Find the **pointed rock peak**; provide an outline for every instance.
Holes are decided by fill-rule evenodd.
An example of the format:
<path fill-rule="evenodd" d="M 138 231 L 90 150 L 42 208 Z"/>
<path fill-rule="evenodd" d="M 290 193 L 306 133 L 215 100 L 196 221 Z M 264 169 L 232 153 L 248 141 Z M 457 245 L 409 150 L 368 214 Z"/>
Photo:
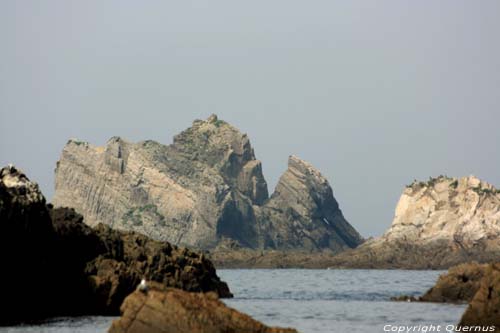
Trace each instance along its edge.
<path fill-rule="evenodd" d="M 305 176 L 311 176 L 315 178 L 318 182 L 323 183 L 327 182 L 326 178 L 322 175 L 320 171 L 313 166 L 313 165 L 306 161 L 301 159 L 294 155 L 290 155 L 288 162 L 288 169 L 296 174 L 301 174 Z"/>
<path fill-rule="evenodd" d="M 229 125 L 228 123 L 218 118 L 219 117 L 215 114 L 211 114 L 206 120 L 202 120 L 198 119 L 194 120 L 192 124 L 192 128 L 207 130 L 221 127 L 221 125 Z M 234 130 L 238 130 L 237 129 L 231 126 Z"/>
<path fill-rule="evenodd" d="M 253 158 L 253 152 L 248 137 L 237 128 L 222 120 L 213 114 L 206 120 L 195 120 L 192 127 L 190 127 L 178 134 L 174 136 L 174 142 L 173 146 L 179 150 L 192 152 L 194 150 L 199 151 L 214 148 L 219 151 L 233 150 L 237 154 L 243 154 Z"/>
<path fill-rule="evenodd" d="M 279 222 L 284 231 L 288 228 L 286 239 L 293 239 L 297 237 L 294 233 L 294 221 L 299 221 L 308 231 L 308 239 L 312 241 L 312 245 L 302 239 L 296 239 L 295 242 L 299 243 L 304 248 L 330 248 L 335 251 L 348 247 L 353 248 L 362 242 L 362 238 L 359 234 L 345 219 L 333 194 L 332 189 L 324 176 L 314 167 L 309 163 L 293 155 L 288 159 L 288 168 L 281 177 L 271 198 L 266 204 L 264 208 L 270 208 L 273 214 L 281 214 Z M 277 246 L 280 246 L 277 239 Z"/>

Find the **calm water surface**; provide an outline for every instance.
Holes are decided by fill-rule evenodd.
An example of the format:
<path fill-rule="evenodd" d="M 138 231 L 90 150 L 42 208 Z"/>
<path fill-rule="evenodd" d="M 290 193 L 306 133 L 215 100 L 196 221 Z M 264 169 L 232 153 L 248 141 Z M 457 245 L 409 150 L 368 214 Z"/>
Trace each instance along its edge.
<path fill-rule="evenodd" d="M 401 325 L 410 326 L 435 324 L 444 326 L 457 323 L 465 309 L 465 305 L 395 302 L 388 301 L 390 297 L 403 294 L 419 296 L 432 286 L 441 272 L 437 271 L 373 270 L 311 270 L 281 269 L 279 270 L 218 270 L 219 276 L 228 283 L 236 298 L 223 301 L 230 306 L 242 311 L 263 322 L 270 325 L 295 327 L 302 332 L 358 332 L 362 333 L 383 332 L 384 325 Z M 15 333 L 27 332 L 58 333 L 105 333 L 114 318 L 106 317 L 83 317 L 81 318 L 60 318 L 42 325 L 32 326 L 0 327 L 0 333 L 10 332 Z"/>

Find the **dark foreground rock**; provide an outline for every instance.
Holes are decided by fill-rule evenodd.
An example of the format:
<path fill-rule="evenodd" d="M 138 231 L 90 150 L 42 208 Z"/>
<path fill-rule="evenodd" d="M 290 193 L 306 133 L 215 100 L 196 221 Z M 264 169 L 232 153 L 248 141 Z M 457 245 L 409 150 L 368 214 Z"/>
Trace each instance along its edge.
<path fill-rule="evenodd" d="M 83 276 L 83 284 L 80 289 L 83 293 L 82 297 L 89 295 L 91 299 L 88 307 L 98 314 L 118 314 L 120 306 L 124 298 L 134 290 L 142 278 L 160 282 L 167 286 L 183 289 L 189 291 L 215 291 L 221 297 L 232 297 L 226 283 L 220 281 L 211 262 L 202 255 L 183 248 L 179 248 L 168 243 L 155 241 L 134 232 L 120 232 L 101 224 L 92 229 L 83 223 L 83 218 L 72 209 L 60 208 L 51 210 L 52 219 L 59 246 L 61 250 L 59 261 L 64 262 L 71 262 L 70 268 L 74 277 Z"/>
<path fill-rule="evenodd" d="M 0 169 L 0 261 L 2 265 L 0 283 L 3 287 L 2 298 L 4 310 L 0 319 L 0 324 L 9 324 L 46 318 L 51 316 L 90 315 L 116 315 L 124 298 L 134 290 L 142 278 L 159 282 L 166 286 L 179 288 L 190 291 L 214 291 L 221 297 L 232 297 L 226 284 L 219 279 L 211 262 L 200 254 L 162 242 L 158 242 L 133 232 L 120 232 L 103 225 L 91 228 L 83 223 L 83 218 L 71 209 L 54 209 L 47 204 L 36 183 L 32 182 L 20 171 L 12 166 Z"/>
<path fill-rule="evenodd" d="M 460 325 L 465 326 L 495 326 L 495 332 L 500 332 L 500 262 L 499 262 L 488 265 L 484 272 L 484 276 L 481 281 L 479 288 L 469 305 L 461 320 Z"/>
<path fill-rule="evenodd" d="M 293 329 L 268 327 L 246 315 L 226 306 L 223 302 L 219 301 L 216 293 L 193 293 L 171 288 L 167 288 L 163 285 L 152 283 L 148 283 L 148 292 L 136 291 L 126 298 L 121 308 L 122 312 L 122 317 L 114 322 L 108 332 L 113 333 L 175 333 L 180 332 L 203 333 L 233 332 L 250 333 L 292 333 L 297 331 Z"/>
<path fill-rule="evenodd" d="M 469 263 L 463 264 L 450 268 L 447 273 L 441 275 L 435 285 L 430 289 L 421 297 L 403 296 L 393 298 L 393 300 L 400 301 L 442 302 L 451 303 L 466 303 L 471 301 L 479 288 L 486 269 L 487 265 L 473 262 Z"/>
<path fill-rule="evenodd" d="M 0 284 L 2 288 L 2 306 L 3 310 L 0 319 L 1 324 L 18 321 L 25 318 L 36 319 L 46 316 L 49 312 L 46 305 L 51 296 L 55 286 L 54 280 L 58 279 L 52 259 L 53 252 L 51 248 L 54 243 L 56 235 L 53 230 L 49 213 L 45 205 L 45 199 L 39 191 L 37 184 L 30 182 L 26 176 L 12 167 L 0 169 L 0 259 L 1 265 Z"/>

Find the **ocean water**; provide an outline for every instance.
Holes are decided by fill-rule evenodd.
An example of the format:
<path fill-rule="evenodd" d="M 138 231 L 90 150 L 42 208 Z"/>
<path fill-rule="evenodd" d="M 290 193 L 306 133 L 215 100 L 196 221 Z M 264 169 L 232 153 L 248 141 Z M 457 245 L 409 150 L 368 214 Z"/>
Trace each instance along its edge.
<path fill-rule="evenodd" d="M 447 325 L 456 325 L 467 305 L 457 305 L 410 302 L 394 302 L 389 299 L 393 296 L 406 295 L 419 296 L 433 286 L 442 271 L 380 270 L 317 270 L 285 269 L 283 270 L 219 270 L 218 274 L 229 283 L 230 288 L 235 295 L 234 299 L 224 300 L 226 304 L 248 314 L 268 325 L 292 327 L 304 333 L 313 332 L 365 333 L 384 332 L 384 327 L 389 330 L 402 327 L 416 326 L 415 332 L 423 332 L 430 329 L 429 325 L 440 326 L 440 332 L 446 332 Z"/>
<path fill-rule="evenodd" d="M 416 296 L 420 295 L 433 285 L 442 271 L 377 270 L 330 270 L 272 269 L 268 270 L 252 269 L 238 269 L 236 270 L 218 270 L 219 276 L 228 283 L 236 298 L 224 300 L 226 304 L 250 315 L 268 325 L 293 327 L 304 333 L 313 332 L 357 332 L 361 333 L 384 332 L 384 327 L 389 330 L 403 326 L 417 326 L 416 332 L 423 332 L 422 327 L 441 325 L 441 332 L 446 332 L 446 325 L 455 325 L 459 320 L 466 306 L 445 304 L 396 302 L 389 301 L 390 297 L 403 294 Z M 45 333 L 105 333 L 115 317 L 82 317 L 80 318 L 57 318 L 41 325 L 30 325 L 10 327 L 0 327 L 0 333 L 40 332 Z"/>

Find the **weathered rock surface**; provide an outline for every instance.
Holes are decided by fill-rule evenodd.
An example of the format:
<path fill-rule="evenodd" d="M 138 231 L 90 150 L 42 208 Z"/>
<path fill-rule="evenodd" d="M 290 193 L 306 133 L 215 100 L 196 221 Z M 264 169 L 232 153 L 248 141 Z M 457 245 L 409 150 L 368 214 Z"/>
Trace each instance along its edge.
<path fill-rule="evenodd" d="M 0 325 L 55 316 L 91 314 L 118 314 L 120 305 L 125 297 L 132 292 L 143 277 L 160 282 L 166 286 L 180 288 L 191 291 L 213 291 L 224 297 L 231 297 L 228 286 L 218 278 L 212 263 L 200 254 L 162 242 L 155 241 L 134 232 L 119 232 L 101 224 L 92 229 L 83 222 L 83 218 L 71 209 L 61 208 L 55 209 L 45 204 L 45 199 L 36 184 L 32 182 L 20 171 L 12 166 L 0 169 L 0 260 L 3 266 L 0 282 L 4 288 L 2 295 L 5 310 L 0 317 Z"/>
<path fill-rule="evenodd" d="M 418 297 L 404 296 L 393 298 L 393 300 L 400 301 L 442 302 L 445 303 L 466 303 L 470 302 L 476 293 L 478 291 L 487 266 L 486 264 L 479 264 L 475 262 L 471 262 L 458 265 L 450 268 L 447 273 L 441 275 L 435 285 L 422 296 Z"/>
<path fill-rule="evenodd" d="M 472 176 L 459 179 L 440 176 L 425 182 L 415 182 L 406 188 L 397 205 L 394 220 L 391 227 L 381 238 L 369 240 L 354 250 L 349 250 L 340 254 L 331 262 L 332 266 L 367 268 L 413 268 L 417 269 L 434 268 L 441 269 L 469 261 L 490 262 L 500 257 L 500 191 L 491 185 Z"/>
<path fill-rule="evenodd" d="M 180 332 L 203 333 L 233 332 L 252 333 L 292 333 L 297 331 L 293 329 L 277 328 L 268 327 L 246 315 L 228 307 L 218 300 L 216 293 L 190 293 L 178 289 L 166 288 L 160 284 L 148 283 L 148 292 L 136 291 L 126 298 L 121 308 L 122 312 L 122 317 L 114 322 L 108 332 L 113 333 L 175 333 Z"/>
<path fill-rule="evenodd" d="M 486 265 L 475 263 L 466 263 L 450 268 L 447 273 L 440 276 L 434 287 L 428 290 L 419 300 L 426 302 L 442 302 L 451 303 L 470 302 L 476 293 L 478 291 L 481 279 L 483 278 Z"/>
<path fill-rule="evenodd" d="M 491 264 L 486 268 L 478 290 L 469 305 L 460 322 L 460 325 L 465 326 L 495 326 L 495 332 L 500 332 L 500 262 L 496 262 Z"/>
<path fill-rule="evenodd" d="M 90 295 L 90 308 L 100 314 L 117 314 L 124 298 L 134 290 L 142 278 L 160 282 L 167 286 L 183 289 L 189 291 L 215 291 L 222 297 L 228 297 L 232 296 L 226 284 L 219 279 L 211 262 L 202 255 L 183 248 L 179 248 L 168 243 L 155 241 L 135 232 L 122 232 L 113 230 L 108 226 L 98 224 L 94 229 L 83 223 L 83 217 L 70 209 L 55 208 L 51 211 L 53 223 L 61 253 L 60 262 L 71 262 L 67 269 L 74 268 L 73 277 L 84 276 L 85 283 L 80 288 L 82 292 L 80 299 L 85 299 L 86 295 Z M 73 298 L 75 294 L 70 294 L 69 297 Z"/>
<path fill-rule="evenodd" d="M 336 252 L 355 247 L 363 241 L 361 236 L 345 219 L 333 194 L 332 189 L 324 176 L 310 164 L 294 156 L 290 156 L 286 172 L 282 175 L 270 200 L 257 212 L 269 243 L 273 244 L 272 248 L 285 249 L 304 249 L 308 250 L 321 249 L 329 249 Z"/>
<path fill-rule="evenodd" d="M 225 240 L 234 241 L 244 247 L 255 249 L 295 249 L 316 250 L 326 248 L 336 251 L 357 246 L 362 240 L 360 236 L 343 217 L 329 185 L 325 178 L 309 164 L 295 157 L 290 157 L 288 169 L 281 178 L 275 193 L 269 199 L 266 181 L 262 173 L 261 162 L 256 159 L 248 137 L 214 115 L 204 121 L 196 120 L 191 127 L 174 137 L 173 145 L 164 145 L 151 141 L 145 141 L 133 144 L 115 136 L 104 147 L 96 147 L 84 142 L 70 140 L 64 148 L 56 170 L 56 191 L 53 201 L 54 205 L 72 207 L 85 216 L 85 222 L 92 226 L 98 223 L 110 224 L 112 228 L 136 231 L 156 239 L 203 249 L 212 249 Z"/>

